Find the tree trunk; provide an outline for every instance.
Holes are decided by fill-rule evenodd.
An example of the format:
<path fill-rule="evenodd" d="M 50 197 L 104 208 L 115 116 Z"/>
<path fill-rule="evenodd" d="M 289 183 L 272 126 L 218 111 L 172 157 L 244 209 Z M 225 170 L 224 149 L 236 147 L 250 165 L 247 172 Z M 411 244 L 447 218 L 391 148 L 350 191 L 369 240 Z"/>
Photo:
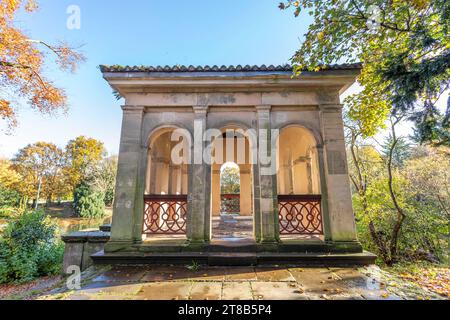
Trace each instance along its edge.
<path fill-rule="evenodd" d="M 391 259 L 390 264 L 395 263 L 398 259 L 398 239 L 399 235 L 403 222 L 406 217 L 403 208 L 399 205 L 393 186 L 393 180 L 392 165 L 393 153 L 398 142 L 395 130 L 395 125 L 399 123 L 401 118 L 397 118 L 394 122 L 391 121 L 392 138 L 393 138 L 391 146 L 390 145 L 389 150 L 388 167 L 387 165 L 388 173 L 388 183 L 390 196 L 395 208 L 397 212 L 397 217 L 396 222 L 392 231 L 389 250 Z"/>

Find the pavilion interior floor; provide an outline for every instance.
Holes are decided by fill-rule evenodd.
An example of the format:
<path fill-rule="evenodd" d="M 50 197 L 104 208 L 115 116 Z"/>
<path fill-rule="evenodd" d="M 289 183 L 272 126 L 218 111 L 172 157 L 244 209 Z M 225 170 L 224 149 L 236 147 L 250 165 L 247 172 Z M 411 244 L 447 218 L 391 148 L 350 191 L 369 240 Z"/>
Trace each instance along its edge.
<path fill-rule="evenodd" d="M 253 228 L 253 216 L 242 216 L 238 215 L 222 214 L 223 215 L 212 217 L 212 238 L 211 243 L 227 244 L 230 246 L 254 243 Z M 324 241 L 323 236 L 299 235 L 281 235 L 280 238 L 283 241 Z M 148 236 L 144 242 L 159 241 L 167 239 L 182 240 L 186 239 L 186 236 L 182 234 L 163 234 L 159 235 L 154 235 Z"/>

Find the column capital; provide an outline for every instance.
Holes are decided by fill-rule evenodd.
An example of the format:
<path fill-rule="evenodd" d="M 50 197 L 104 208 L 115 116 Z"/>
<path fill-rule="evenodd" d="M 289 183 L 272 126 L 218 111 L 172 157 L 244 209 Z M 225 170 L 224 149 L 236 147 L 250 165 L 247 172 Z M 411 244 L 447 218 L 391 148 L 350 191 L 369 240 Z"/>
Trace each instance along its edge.
<path fill-rule="evenodd" d="M 196 106 L 192 106 L 193 110 L 196 115 L 205 115 L 207 114 L 209 110 L 209 106 L 203 105 L 194 105 Z"/>
<path fill-rule="evenodd" d="M 146 107 L 139 105 L 122 105 L 121 107 L 124 113 L 125 112 L 129 112 L 127 113 L 136 112 L 136 113 L 143 112 L 145 108 Z"/>
<path fill-rule="evenodd" d="M 258 112 L 270 112 L 272 107 L 271 105 L 256 105 L 255 108 L 257 111 Z"/>
<path fill-rule="evenodd" d="M 343 104 L 320 104 L 319 107 L 320 110 L 326 112 L 332 112 L 341 111 L 343 108 Z"/>

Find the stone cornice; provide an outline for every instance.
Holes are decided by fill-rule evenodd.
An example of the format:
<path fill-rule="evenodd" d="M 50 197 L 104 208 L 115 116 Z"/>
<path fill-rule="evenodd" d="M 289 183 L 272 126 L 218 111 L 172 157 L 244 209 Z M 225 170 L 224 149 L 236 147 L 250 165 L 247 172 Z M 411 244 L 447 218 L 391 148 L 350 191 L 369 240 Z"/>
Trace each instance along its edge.
<path fill-rule="evenodd" d="M 142 72 L 136 73 L 130 72 L 104 73 L 104 77 L 107 82 L 125 98 L 128 94 L 137 93 L 193 93 L 226 92 L 275 92 L 298 91 L 313 91 L 318 90 L 329 91 L 329 88 L 336 88 L 336 90 L 343 90 L 349 87 L 355 80 L 359 73 L 359 69 L 349 70 L 333 70 L 314 73 L 308 72 L 304 72 L 299 76 L 293 78 L 290 72 L 271 72 L 241 73 L 237 72 L 223 73 L 206 72 L 194 73 L 170 73 L 158 75 Z"/>

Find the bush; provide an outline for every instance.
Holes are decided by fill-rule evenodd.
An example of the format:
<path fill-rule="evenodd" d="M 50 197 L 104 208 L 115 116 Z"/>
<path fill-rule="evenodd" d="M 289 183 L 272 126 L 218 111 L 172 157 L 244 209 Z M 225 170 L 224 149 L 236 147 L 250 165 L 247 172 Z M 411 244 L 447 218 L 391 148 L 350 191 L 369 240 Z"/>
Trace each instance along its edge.
<path fill-rule="evenodd" d="M 17 207 L 20 203 L 20 195 L 17 191 L 13 190 L 0 186 L 0 208 L 5 207 Z"/>
<path fill-rule="evenodd" d="M 104 216 L 105 203 L 104 202 L 104 194 L 100 192 L 94 191 L 92 188 L 85 184 L 81 184 L 75 189 L 74 196 L 74 208 L 77 215 L 84 218 L 100 218 Z"/>
<path fill-rule="evenodd" d="M 19 283 L 30 281 L 40 276 L 51 275 L 60 272 L 63 257 L 64 247 L 57 237 L 57 225 L 42 211 L 36 211 L 34 212 L 25 212 L 16 220 L 10 222 L 4 231 L 3 238 L 0 239 L 0 283 L 16 282 Z"/>
<path fill-rule="evenodd" d="M 105 193 L 104 202 L 106 206 L 111 206 L 113 204 L 114 198 L 114 189 L 108 189 Z"/>
<path fill-rule="evenodd" d="M 11 218 L 15 218 L 17 214 L 20 210 L 18 208 L 10 207 L 0 207 L 0 218 L 6 218 L 10 219 Z"/>

